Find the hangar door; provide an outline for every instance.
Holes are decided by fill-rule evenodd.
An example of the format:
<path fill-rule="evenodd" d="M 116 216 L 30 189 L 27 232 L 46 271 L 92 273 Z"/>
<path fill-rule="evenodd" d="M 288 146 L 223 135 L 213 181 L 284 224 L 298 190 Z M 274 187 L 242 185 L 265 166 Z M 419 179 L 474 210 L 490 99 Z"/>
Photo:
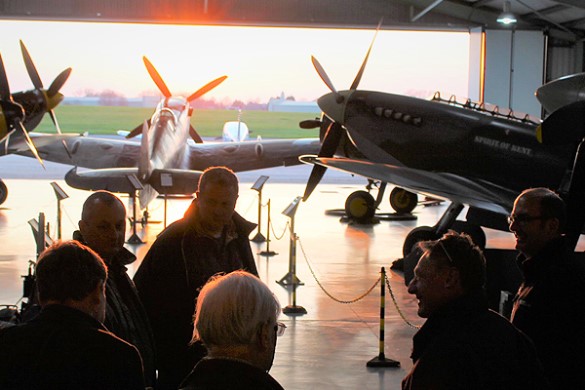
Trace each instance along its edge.
<path fill-rule="evenodd" d="M 498 105 L 503 108 L 510 108 L 516 112 L 527 113 L 537 117 L 541 117 L 541 107 L 535 96 L 535 90 L 543 84 L 545 67 L 545 54 L 546 38 L 542 31 L 482 30 L 478 28 L 470 32 L 470 72 L 469 95 L 472 99 Z"/>

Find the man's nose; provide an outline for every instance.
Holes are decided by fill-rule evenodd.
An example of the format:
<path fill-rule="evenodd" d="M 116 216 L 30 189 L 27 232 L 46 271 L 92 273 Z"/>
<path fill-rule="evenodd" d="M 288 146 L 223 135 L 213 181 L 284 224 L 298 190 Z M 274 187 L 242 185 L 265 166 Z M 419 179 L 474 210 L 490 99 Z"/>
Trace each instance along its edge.
<path fill-rule="evenodd" d="M 408 285 L 408 290 L 407 288 L 408 293 L 412 294 L 416 294 L 416 290 L 415 279 L 412 279 Z"/>

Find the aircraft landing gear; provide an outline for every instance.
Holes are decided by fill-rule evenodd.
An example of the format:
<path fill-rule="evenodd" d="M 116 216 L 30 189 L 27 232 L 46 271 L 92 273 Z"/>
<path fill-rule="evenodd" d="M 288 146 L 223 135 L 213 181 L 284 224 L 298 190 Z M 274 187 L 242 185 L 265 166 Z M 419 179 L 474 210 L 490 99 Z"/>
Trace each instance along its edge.
<path fill-rule="evenodd" d="M 2 204 L 6 201 L 8 194 L 8 189 L 5 183 L 0 178 L 0 204 Z"/>
<path fill-rule="evenodd" d="M 412 212 L 417 205 L 418 201 L 418 195 L 399 187 L 395 187 L 391 192 L 389 197 L 390 205 L 397 213 L 402 214 L 407 214 Z"/>
<path fill-rule="evenodd" d="M 403 253 L 404 257 L 408 256 L 412 251 L 414 246 L 421 241 L 438 239 L 449 230 L 453 230 L 460 233 L 466 233 L 472 238 L 473 242 L 483 250 L 486 245 L 486 237 L 485 233 L 481 227 L 466 221 L 461 221 L 455 220 L 463 208 L 463 205 L 458 203 L 452 203 L 435 226 L 431 227 L 427 226 L 421 226 L 416 228 L 409 232 L 404 242 L 403 249 Z"/>
<path fill-rule="evenodd" d="M 359 223 L 367 224 L 372 222 L 376 209 L 376 203 L 372 195 L 368 191 L 358 190 L 349 195 L 345 203 L 345 210 L 347 217 Z"/>

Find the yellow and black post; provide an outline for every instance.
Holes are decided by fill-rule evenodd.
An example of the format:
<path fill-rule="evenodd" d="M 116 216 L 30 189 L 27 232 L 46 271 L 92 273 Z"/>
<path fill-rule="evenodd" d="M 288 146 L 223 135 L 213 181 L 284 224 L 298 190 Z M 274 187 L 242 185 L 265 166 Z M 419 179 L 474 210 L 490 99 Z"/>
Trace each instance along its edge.
<path fill-rule="evenodd" d="M 384 337 L 385 329 L 384 331 L 385 321 L 385 286 L 386 276 L 385 269 L 383 266 L 381 269 L 381 291 L 380 314 L 379 344 L 379 355 L 367 362 L 367 367 L 400 367 L 400 363 L 401 362 L 386 358 L 384 352 Z"/>

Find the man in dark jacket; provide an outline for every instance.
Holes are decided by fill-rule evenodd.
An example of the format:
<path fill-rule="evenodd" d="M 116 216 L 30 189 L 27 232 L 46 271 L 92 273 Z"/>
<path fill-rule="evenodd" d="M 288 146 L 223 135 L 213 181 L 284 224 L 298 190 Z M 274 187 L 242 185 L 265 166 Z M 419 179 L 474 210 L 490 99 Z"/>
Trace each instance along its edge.
<path fill-rule="evenodd" d="M 135 261 L 136 257 L 124 247 L 126 227 L 126 209 L 120 199 L 108 191 L 97 191 L 90 195 L 86 200 L 83 206 L 81 219 L 79 223 L 79 231 L 74 232 L 73 238 L 85 244 L 98 253 L 102 258 L 108 267 L 109 276 L 106 285 L 107 308 L 104 325 L 114 334 L 137 347 L 141 354 L 143 360 L 146 386 L 155 387 L 156 379 L 155 345 L 153 333 L 145 310 L 141 302 L 134 284 L 127 274 L 127 265 Z"/>
<path fill-rule="evenodd" d="M 259 278 L 244 271 L 235 271 L 229 274 L 214 277 L 201 289 L 196 308 L 193 341 L 201 341 L 209 351 L 209 355 L 201 360 L 181 385 L 180 389 L 191 390 L 283 390 L 282 386 L 268 373 L 273 363 L 277 338 L 283 334 L 286 328 L 284 324 L 277 322 L 277 318 L 280 313 L 280 304 L 270 290 Z"/>
<path fill-rule="evenodd" d="M 41 254 L 36 269 L 37 285 L 42 311 L 37 317 L 29 322 L 0 331 L 0 389 L 144 389 L 144 384 L 141 360 L 136 348 L 112 334 L 100 323 L 104 320 L 106 307 L 105 286 L 107 271 L 104 263 L 94 251 L 76 241 L 56 243 Z"/>
<path fill-rule="evenodd" d="M 151 322 L 155 336 L 158 355 L 159 385 L 164 389 L 175 389 L 198 361 L 206 352 L 202 344 L 189 345 L 193 332 L 193 316 L 196 300 L 200 289 L 210 277 L 220 272 L 229 272 L 240 269 L 258 275 L 248 237 L 256 225 L 247 221 L 234 211 L 238 195 L 238 179 L 231 170 L 223 167 L 214 167 L 206 170 L 201 176 L 196 197 L 182 219 L 172 224 L 164 230 L 150 248 L 135 276 L 134 280 Z"/>
<path fill-rule="evenodd" d="M 415 274 L 408 288 L 409 293 L 415 294 L 418 300 L 418 314 L 427 320 L 414 337 L 412 357 L 414 366 L 402 383 L 402 389 L 539 389 L 548 388 L 533 345 L 528 338 L 502 317 L 488 308 L 484 290 L 485 276 L 485 259 L 480 250 L 467 235 L 450 232 L 439 240 L 420 243 L 424 252 L 415 270 Z"/>
<path fill-rule="evenodd" d="M 510 229 L 516 237 L 516 247 L 519 251 L 518 262 L 525 279 L 515 297 L 511 320 L 513 324 L 528 335 L 533 341 L 550 382 L 555 388 L 570 389 L 585 389 L 585 272 L 582 261 L 577 259 L 562 234 L 566 218 L 564 202 L 557 194 L 545 188 L 536 188 L 523 191 L 516 200 L 510 220 Z"/>

